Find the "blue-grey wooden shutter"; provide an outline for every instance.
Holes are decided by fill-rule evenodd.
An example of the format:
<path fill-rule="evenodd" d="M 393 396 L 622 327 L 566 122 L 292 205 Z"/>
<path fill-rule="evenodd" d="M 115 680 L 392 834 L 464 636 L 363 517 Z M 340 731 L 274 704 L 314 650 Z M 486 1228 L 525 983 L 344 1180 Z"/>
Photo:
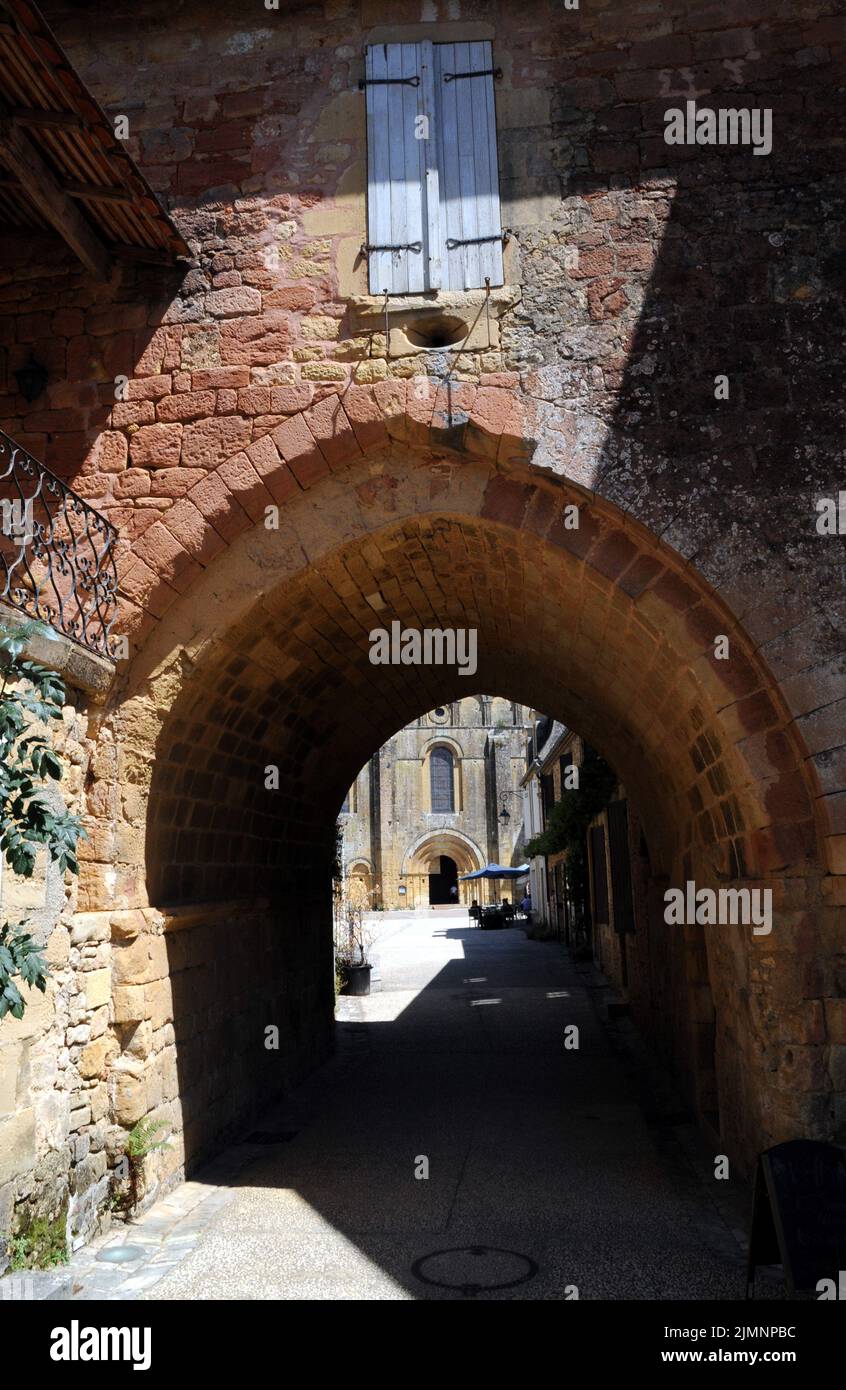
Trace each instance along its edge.
<path fill-rule="evenodd" d="M 428 114 L 423 106 L 426 87 L 421 70 L 423 44 L 392 43 L 368 46 L 366 57 L 366 96 L 368 160 L 368 246 L 401 247 L 407 249 L 369 251 L 369 289 L 373 294 L 419 292 L 427 287 L 428 238 L 425 199 L 427 179 L 427 141 L 418 137 L 417 119 Z M 416 85 L 395 81 L 401 78 L 416 79 Z"/>
<path fill-rule="evenodd" d="M 488 276 L 493 287 L 503 283 L 502 235 L 497 164 L 492 52 L 490 41 L 468 43 L 438 44 L 434 45 L 435 117 L 439 175 L 442 287 L 452 289 L 482 288 Z"/>

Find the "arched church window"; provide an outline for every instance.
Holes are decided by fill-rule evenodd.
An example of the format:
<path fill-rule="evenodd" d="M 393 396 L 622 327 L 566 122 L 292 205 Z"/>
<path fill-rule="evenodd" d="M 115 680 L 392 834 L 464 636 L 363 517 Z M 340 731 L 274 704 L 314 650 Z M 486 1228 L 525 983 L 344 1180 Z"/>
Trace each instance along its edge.
<path fill-rule="evenodd" d="M 450 748 L 438 746 L 432 749 L 430 756 L 430 775 L 431 809 L 433 813 L 445 813 L 454 811 L 454 796 L 453 775 L 454 759 Z"/>

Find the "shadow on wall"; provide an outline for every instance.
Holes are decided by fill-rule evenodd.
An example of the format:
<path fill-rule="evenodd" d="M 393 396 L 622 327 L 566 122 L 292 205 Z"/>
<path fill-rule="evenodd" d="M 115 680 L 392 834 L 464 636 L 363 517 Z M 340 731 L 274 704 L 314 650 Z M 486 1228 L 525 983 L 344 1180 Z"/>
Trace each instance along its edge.
<path fill-rule="evenodd" d="M 815 960 L 815 993 L 825 994 L 834 975 L 831 909 L 814 882 L 822 868 L 817 824 L 842 829 L 835 794 L 810 808 L 805 794 L 789 797 L 778 778 L 797 761 L 790 715 L 812 754 L 805 768 L 819 797 L 840 790 L 844 763 L 842 722 L 812 717 L 843 694 L 842 657 L 846 602 L 832 540 L 817 534 L 815 500 L 842 486 L 844 303 L 846 284 L 846 215 L 841 152 L 833 134 L 846 117 L 842 29 L 834 18 L 793 25 L 651 40 L 668 68 L 613 77 L 618 58 L 611 50 L 584 81 L 601 106 L 586 113 L 565 81 L 555 101 L 562 188 L 587 200 L 571 209 L 574 231 L 583 233 L 582 269 L 564 281 L 557 343 L 529 378 L 529 389 L 587 416 L 575 427 L 573 477 L 601 452 L 593 486 L 677 550 L 713 586 L 748 632 L 785 694 L 761 688 L 732 710 L 749 755 L 771 783 L 768 826 L 746 827 L 716 768 L 709 769 L 718 805 L 690 821 L 696 833 L 675 873 L 685 881 L 708 861 L 718 882 L 763 872 L 782 895 L 776 936 L 764 944 L 781 977 L 781 1006 L 767 1013 L 756 996 L 765 967 L 751 956 L 739 997 L 726 988 L 740 965 L 726 934 L 696 931 L 690 945 L 701 982 L 714 984 L 717 1069 L 733 1101 L 724 1117 L 725 1141 L 734 1145 L 757 1110 L 779 1136 L 829 1136 L 838 1129 L 837 1099 L 829 1093 L 821 1048 L 814 1062 L 818 1096 L 792 1094 L 791 1071 L 797 1045 L 809 1052 L 821 1035 L 786 1016 L 791 1002 L 806 995 L 809 960 Z M 759 110 L 762 127 L 771 117 L 772 147 L 665 143 L 667 110 L 687 111 L 691 99 L 697 110 Z M 653 1019 L 670 1055 L 673 1013 L 684 994 L 684 960 L 670 948 L 650 963 Z M 550 335 L 547 307 L 528 282 L 520 310 L 526 330 Z M 765 1101 L 751 1082 L 750 1047 L 781 1076 L 775 1094 Z M 679 621 L 695 627 L 694 594 L 678 591 Z M 689 758 L 698 765 L 702 730 L 689 727 Z M 578 145 L 587 150 L 588 173 L 574 169 L 569 159 Z M 623 550 L 607 559 L 610 575 L 629 562 Z M 754 868 L 743 855 L 749 837 L 756 848 Z M 639 308 L 633 333 L 625 319 L 633 303 Z M 642 286 L 632 282 L 631 270 L 649 270 Z M 705 765 L 722 751 L 717 737 Z"/>
<path fill-rule="evenodd" d="M 600 457 L 594 485 L 604 497 L 629 511 L 693 563 L 742 619 L 754 609 L 762 641 L 782 656 L 789 639 L 806 666 L 840 653 L 844 610 L 843 586 L 829 549 L 815 534 L 813 498 L 843 480 L 838 458 L 846 415 L 842 394 L 846 275 L 846 197 L 834 134 L 846 117 L 846 65 L 838 20 L 808 21 L 804 31 L 791 26 L 669 36 L 640 44 L 647 68 L 663 58 L 668 68 L 615 74 L 623 59 L 612 50 L 590 60 L 594 77 L 562 82 L 553 95 L 553 152 L 549 167 L 563 188 L 565 225 L 580 248 L 580 268 L 562 276 L 552 313 L 546 285 L 535 285 L 528 260 L 517 337 L 544 352 L 544 361 L 528 379 L 528 390 L 587 415 L 574 441 L 572 476 Z M 695 99 L 696 111 L 756 110 L 771 114 L 772 151 L 755 153 L 755 145 L 667 145 L 665 114 Z M 573 156 L 586 155 L 586 172 Z"/>

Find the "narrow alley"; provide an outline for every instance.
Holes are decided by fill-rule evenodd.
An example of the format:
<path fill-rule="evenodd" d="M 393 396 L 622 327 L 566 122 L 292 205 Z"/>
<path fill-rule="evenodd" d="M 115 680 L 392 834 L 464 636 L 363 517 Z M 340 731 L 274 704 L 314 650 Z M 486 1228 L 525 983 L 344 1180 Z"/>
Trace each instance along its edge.
<path fill-rule="evenodd" d="M 133 1224 L 95 1242 L 75 1257 L 70 1270 L 77 1297 L 180 1299 L 605 1299 L 742 1298 L 744 1269 L 740 1243 L 721 1216 L 709 1188 L 665 1127 L 643 1110 L 629 1064 L 620 1056 L 590 997 L 596 973 L 571 963 L 561 945 L 528 940 L 522 930 L 479 931 L 460 908 L 383 918 L 375 947 L 381 984 L 369 998 L 339 1000 L 339 1053 L 278 1109 L 265 1116 L 247 1144 L 237 1145 Z M 137 1246 L 137 1260 L 116 1267 L 97 1259 L 104 1246 Z M 565 1028 L 578 1027 L 578 1048 L 565 1047 Z"/>

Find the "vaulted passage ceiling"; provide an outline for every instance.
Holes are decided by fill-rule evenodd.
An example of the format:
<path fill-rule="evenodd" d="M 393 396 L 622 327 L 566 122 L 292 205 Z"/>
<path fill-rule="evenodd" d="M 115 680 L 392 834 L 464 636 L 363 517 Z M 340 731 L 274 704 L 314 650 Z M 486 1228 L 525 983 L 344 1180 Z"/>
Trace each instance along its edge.
<path fill-rule="evenodd" d="M 706 659 L 721 617 L 701 604 L 694 618 L 680 616 L 678 582 L 655 553 L 650 558 L 608 525 L 606 561 L 616 547 L 626 561 L 620 574 L 585 563 L 574 547 L 579 534 L 562 527 L 541 539 L 534 529 L 487 517 L 430 513 L 395 521 L 334 547 L 329 532 L 309 541 L 309 566 L 290 543 L 285 548 L 285 577 L 272 578 L 279 565 L 279 536 L 259 528 L 232 547 L 230 570 L 253 568 L 253 589 L 229 629 L 218 626 L 224 589 L 210 578 L 191 593 L 195 627 L 207 629 L 189 662 L 183 652 L 180 690 L 168 718 L 161 708 L 147 862 L 148 884 L 153 901 L 191 900 L 233 890 L 232 870 L 238 864 L 238 894 L 259 891 L 262 874 L 295 846 L 303 864 L 323 849 L 345 790 L 364 761 L 399 728 L 436 705 L 483 688 L 544 710 L 578 730 L 615 765 L 646 825 L 653 860 L 668 873 L 684 854 L 699 856 L 705 872 L 725 879 L 775 867 L 772 856 L 792 843 L 802 859 L 813 855 L 812 814 L 796 762 L 771 774 L 789 783 L 789 817 L 776 797 L 771 815 L 764 804 L 774 785 L 755 776 L 744 753 L 745 741 L 758 735 L 762 715 L 774 724 L 763 673 L 753 671 L 745 703 L 720 683 L 720 663 Z M 368 634 L 395 621 L 411 628 L 476 629 L 479 667 L 471 677 L 447 666 L 372 665 Z M 265 788 L 266 768 L 279 767 L 278 790 Z"/>

